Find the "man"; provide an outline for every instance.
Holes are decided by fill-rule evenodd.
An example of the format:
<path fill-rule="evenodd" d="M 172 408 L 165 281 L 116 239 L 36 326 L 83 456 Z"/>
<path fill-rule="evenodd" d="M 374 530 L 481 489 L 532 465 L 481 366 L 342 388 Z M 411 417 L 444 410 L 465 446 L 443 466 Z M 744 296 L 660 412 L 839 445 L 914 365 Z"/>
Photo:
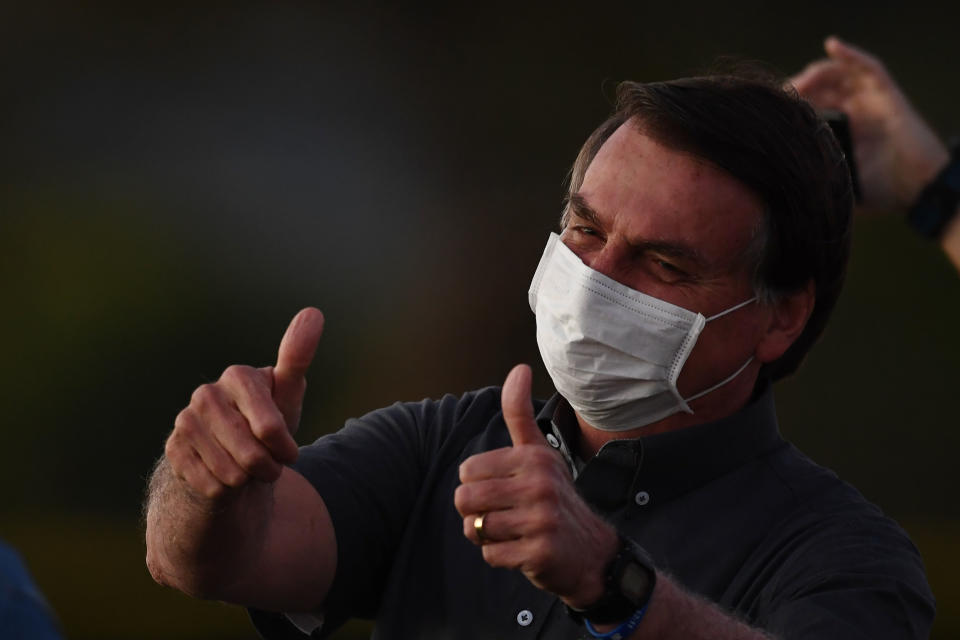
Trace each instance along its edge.
<path fill-rule="evenodd" d="M 518 365 L 497 388 L 375 411 L 298 452 L 294 440 L 309 365 L 322 331 L 321 313 L 309 308 L 296 316 L 281 343 L 276 367 L 229 367 L 217 383 L 201 386 L 178 418 L 150 487 L 146 560 L 155 579 L 190 594 L 249 605 L 260 632 L 270 638 L 324 636 L 349 617 L 376 617 L 378 638 L 920 638 L 928 635 L 934 607 L 918 553 L 901 529 L 847 485 L 794 450 L 777 432 L 770 382 L 792 372 L 822 330 L 839 293 L 849 250 L 851 187 L 844 160 L 829 130 L 808 105 L 773 81 L 721 76 L 622 86 L 618 109 L 587 141 L 575 164 L 560 236 L 552 235 L 529 291 L 541 353 L 559 393 L 548 402 L 530 403 L 530 368 Z"/>

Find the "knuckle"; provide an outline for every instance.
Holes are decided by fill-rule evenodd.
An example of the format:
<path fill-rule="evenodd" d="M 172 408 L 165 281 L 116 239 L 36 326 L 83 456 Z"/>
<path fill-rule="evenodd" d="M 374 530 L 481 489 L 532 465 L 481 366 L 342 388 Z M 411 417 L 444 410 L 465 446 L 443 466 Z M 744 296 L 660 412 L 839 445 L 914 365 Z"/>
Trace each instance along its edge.
<path fill-rule="evenodd" d="M 224 430 L 233 434 L 238 435 L 242 438 L 245 433 L 248 437 L 252 430 L 251 426 L 245 417 L 237 411 L 231 411 L 221 418 L 224 425 Z"/>
<path fill-rule="evenodd" d="M 179 475 L 184 484 L 193 495 L 210 500 L 218 498 L 226 488 L 201 465 L 188 463 Z"/>
<path fill-rule="evenodd" d="M 552 479 L 548 476 L 543 474 L 537 474 L 530 479 L 530 490 L 531 494 L 537 503 L 550 502 L 556 500 L 557 491 L 556 486 Z"/>
<path fill-rule="evenodd" d="M 550 564 L 552 556 L 552 547 L 545 538 L 539 538 L 529 547 L 529 554 L 526 564 L 528 568 L 536 573 L 543 573 Z"/>
<path fill-rule="evenodd" d="M 165 457 L 168 462 L 171 475 L 176 478 L 184 478 L 184 470 L 183 459 L 178 448 L 172 447 L 168 444 L 165 448 Z"/>
<path fill-rule="evenodd" d="M 234 396 L 255 399 L 270 394 L 270 390 L 267 386 L 263 376 L 257 369 L 244 365 L 231 365 L 222 375 L 221 380 L 229 389 Z"/>
<path fill-rule="evenodd" d="M 193 412 L 188 408 L 181 411 L 176 417 L 174 421 L 174 431 L 168 439 L 168 445 L 176 436 L 189 436 L 195 428 L 195 421 Z"/>
<path fill-rule="evenodd" d="M 278 442 L 289 436 L 286 425 L 278 420 L 274 419 L 269 419 L 252 424 L 251 429 L 254 435 L 259 439 L 263 441 L 274 441 Z"/>
<path fill-rule="evenodd" d="M 164 455 L 171 464 L 175 465 L 180 453 L 180 443 L 176 431 L 167 438 L 164 448 Z"/>
<path fill-rule="evenodd" d="M 506 566 L 497 546 L 498 545 L 483 545 L 481 548 L 482 554 L 484 559 L 487 564 L 493 567 L 502 567 L 511 568 Z"/>
<path fill-rule="evenodd" d="M 185 424 L 190 418 L 190 412 L 189 408 L 185 408 L 176 415 L 174 422 L 174 430 L 179 430 L 183 428 Z"/>
<path fill-rule="evenodd" d="M 201 487 L 197 488 L 202 497 L 212 501 L 222 498 L 227 493 L 227 486 L 214 479 L 210 479 L 209 481 L 204 482 Z"/>
<path fill-rule="evenodd" d="M 227 367 L 222 374 L 220 379 L 226 382 L 238 382 L 245 383 L 249 378 L 253 370 L 250 366 L 234 364 Z"/>
<path fill-rule="evenodd" d="M 164 446 L 164 455 L 170 465 L 173 472 L 177 475 L 182 475 L 184 469 L 189 466 L 192 460 L 192 447 L 181 435 L 174 431 L 167 440 Z"/>
<path fill-rule="evenodd" d="M 250 471 L 269 468 L 273 460 L 264 451 L 259 448 L 250 446 L 252 447 L 246 447 L 236 453 L 238 464 L 244 469 Z"/>
<path fill-rule="evenodd" d="M 535 509 L 534 518 L 538 532 L 542 534 L 551 535 L 560 530 L 560 525 L 561 511 L 555 504 L 541 503 Z"/>
<path fill-rule="evenodd" d="M 464 513 L 464 507 L 469 504 L 469 490 L 466 485 L 461 484 L 454 490 L 454 506 L 462 513 Z"/>
<path fill-rule="evenodd" d="M 201 411 L 212 404 L 217 394 L 215 390 L 214 384 L 206 383 L 196 388 L 191 397 L 191 406 L 196 408 Z"/>
<path fill-rule="evenodd" d="M 203 476 L 212 475 L 212 479 L 218 483 L 231 487 L 235 487 L 243 484 L 246 475 L 237 465 L 230 462 L 225 451 L 220 450 L 207 461 L 201 461 L 210 473 Z"/>
<path fill-rule="evenodd" d="M 232 466 L 225 469 L 222 473 L 222 480 L 224 484 L 235 489 L 242 486 L 248 481 L 248 476 L 242 469 Z"/>

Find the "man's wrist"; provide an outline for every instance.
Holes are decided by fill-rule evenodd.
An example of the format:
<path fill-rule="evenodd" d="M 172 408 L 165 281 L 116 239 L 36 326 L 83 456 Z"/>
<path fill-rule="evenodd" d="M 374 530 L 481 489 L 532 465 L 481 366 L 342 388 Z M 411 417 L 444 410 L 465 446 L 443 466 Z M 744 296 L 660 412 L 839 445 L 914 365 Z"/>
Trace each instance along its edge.
<path fill-rule="evenodd" d="M 636 624 L 642 618 L 642 614 L 637 617 L 638 612 L 645 609 L 648 605 L 656 584 L 656 571 L 649 555 L 642 547 L 631 540 L 621 536 L 617 553 L 607 565 L 604 574 L 604 590 L 602 595 L 590 605 L 581 609 L 567 606 L 568 614 L 577 622 L 588 620 L 595 625 L 620 625 L 636 618 Z"/>
<path fill-rule="evenodd" d="M 616 528 L 602 520 L 603 529 L 595 532 L 595 542 L 590 545 L 595 552 L 586 557 L 591 566 L 581 567 L 580 579 L 574 592 L 561 597 L 565 605 L 574 610 L 584 610 L 602 598 L 606 590 L 607 570 L 617 554 L 621 546 L 621 540 Z"/>

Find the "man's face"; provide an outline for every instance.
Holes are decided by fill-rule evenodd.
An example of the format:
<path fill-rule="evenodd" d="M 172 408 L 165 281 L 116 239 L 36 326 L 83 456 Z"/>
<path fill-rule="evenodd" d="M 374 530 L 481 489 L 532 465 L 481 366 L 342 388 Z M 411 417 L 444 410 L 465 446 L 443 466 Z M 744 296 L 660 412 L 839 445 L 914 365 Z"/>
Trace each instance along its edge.
<path fill-rule="evenodd" d="M 709 317 L 752 297 L 750 244 L 762 218 L 762 203 L 751 191 L 725 172 L 695 157 L 660 145 L 628 122 L 620 127 L 601 147 L 586 173 L 579 191 L 573 195 L 561 239 L 585 264 L 628 287 Z M 708 323 L 678 378 L 678 389 L 685 398 L 708 388 L 731 375 L 753 355 L 770 318 L 770 309 L 754 303 Z M 690 404 L 696 415 L 681 413 L 665 419 L 656 431 L 699 423 L 732 413 L 748 399 L 761 363 L 755 361 L 732 382 Z"/>

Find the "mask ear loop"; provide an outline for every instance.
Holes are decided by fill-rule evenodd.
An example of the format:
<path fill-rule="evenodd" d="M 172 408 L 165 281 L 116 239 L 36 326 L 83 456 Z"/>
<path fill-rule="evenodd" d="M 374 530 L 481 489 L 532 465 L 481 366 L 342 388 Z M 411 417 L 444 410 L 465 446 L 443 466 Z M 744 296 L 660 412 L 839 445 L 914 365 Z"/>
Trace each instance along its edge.
<path fill-rule="evenodd" d="M 754 360 L 754 356 L 752 354 L 744 364 L 740 367 L 731 375 L 725 379 L 707 389 L 686 398 L 684 401 L 688 403 L 713 391 L 725 385 L 734 379 L 747 368 L 748 365 Z"/>
<path fill-rule="evenodd" d="M 757 299 L 757 295 L 747 300 L 723 311 L 706 319 L 706 323 L 716 319 L 740 309 L 756 301 Z"/>
<path fill-rule="evenodd" d="M 689 402 L 716 389 L 730 381 L 742 372 L 745 367 L 752 361 L 752 357 L 731 376 L 710 388 L 688 398 L 683 398 L 680 394 L 676 384 L 682 366 L 685 362 L 699 335 L 706 323 L 735 311 L 755 302 L 758 298 L 755 296 L 708 318 L 704 318 L 702 314 L 698 314 L 698 318 L 702 318 L 699 325 L 695 322 L 692 328 L 695 332 L 687 335 L 671 366 L 669 379 L 671 391 L 676 398 L 682 411 L 693 414 L 693 410 L 689 406 Z"/>
<path fill-rule="evenodd" d="M 683 400 L 686 404 L 705 395 L 725 385 L 734 379 L 747 368 L 754 359 L 752 354 L 734 373 L 716 384 Z M 733 312 L 750 304 L 756 301 L 757 297 L 755 296 L 728 309 L 706 319 L 706 323 Z"/>

